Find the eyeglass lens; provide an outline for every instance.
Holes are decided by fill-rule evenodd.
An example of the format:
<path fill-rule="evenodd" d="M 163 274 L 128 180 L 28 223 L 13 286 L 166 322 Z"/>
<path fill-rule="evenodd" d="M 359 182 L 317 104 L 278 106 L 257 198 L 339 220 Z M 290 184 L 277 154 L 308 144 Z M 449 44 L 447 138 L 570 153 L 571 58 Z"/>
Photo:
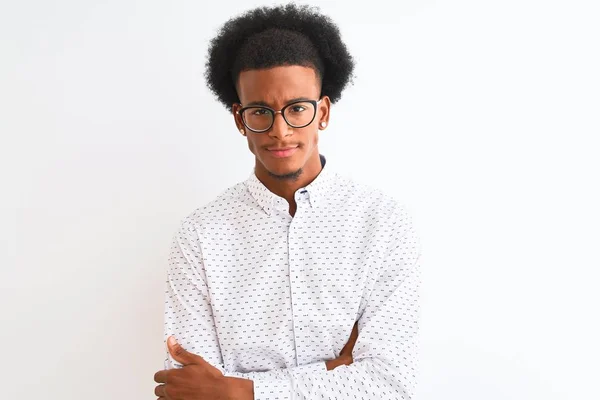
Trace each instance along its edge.
<path fill-rule="evenodd" d="M 303 127 L 309 124 L 313 119 L 315 115 L 315 109 L 313 104 L 309 102 L 297 102 L 299 103 L 294 103 L 285 108 L 283 115 L 288 124 L 294 127 Z M 268 130 L 273 123 L 274 118 L 274 114 L 270 109 L 262 107 L 251 107 L 244 110 L 242 114 L 243 119 L 248 128 L 259 131 Z"/>

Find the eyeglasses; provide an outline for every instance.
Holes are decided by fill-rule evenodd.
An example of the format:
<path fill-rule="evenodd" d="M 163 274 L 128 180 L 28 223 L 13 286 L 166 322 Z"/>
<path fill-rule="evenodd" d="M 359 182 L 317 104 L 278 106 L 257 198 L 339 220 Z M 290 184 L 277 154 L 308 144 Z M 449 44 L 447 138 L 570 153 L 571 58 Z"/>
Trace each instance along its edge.
<path fill-rule="evenodd" d="M 308 126 L 313 122 L 316 115 L 317 106 L 323 99 L 317 100 L 299 100 L 288 104 L 278 111 L 266 106 L 250 106 L 242 108 L 235 113 L 241 116 L 242 121 L 246 128 L 255 133 L 263 133 L 269 131 L 274 124 L 275 114 L 281 113 L 285 121 L 291 128 L 302 128 Z"/>

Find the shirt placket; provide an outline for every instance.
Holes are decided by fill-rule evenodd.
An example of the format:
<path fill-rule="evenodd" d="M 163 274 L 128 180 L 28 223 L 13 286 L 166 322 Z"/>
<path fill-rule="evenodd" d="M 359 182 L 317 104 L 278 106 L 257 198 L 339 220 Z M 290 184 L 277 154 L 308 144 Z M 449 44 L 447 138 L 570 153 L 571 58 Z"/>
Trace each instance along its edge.
<path fill-rule="evenodd" d="M 304 343 L 307 333 L 307 326 L 305 321 L 308 316 L 307 311 L 305 307 L 307 303 L 304 298 L 306 291 L 304 278 L 305 256 L 304 242 L 301 237 L 304 228 L 303 224 L 308 203 L 306 190 L 296 192 L 295 198 L 297 207 L 295 214 L 290 223 L 288 235 L 288 245 L 291 298 L 294 336 L 296 348 L 296 365 L 304 365 L 307 361 L 303 359 L 304 354 L 298 352 L 298 344 Z"/>

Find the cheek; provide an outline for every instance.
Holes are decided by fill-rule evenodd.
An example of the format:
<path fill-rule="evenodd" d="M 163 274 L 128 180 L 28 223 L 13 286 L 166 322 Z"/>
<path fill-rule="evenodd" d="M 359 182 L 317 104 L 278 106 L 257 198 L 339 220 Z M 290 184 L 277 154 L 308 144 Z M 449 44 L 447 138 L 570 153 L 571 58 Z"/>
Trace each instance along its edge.
<path fill-rule="evenodd" d="M 249 150 L 254 154 L 256 154 L 255 151 L 255 146 L 252 141 L 253 140 L 247 139 L 247 142 Z"/>
<path fill-rule="evenodd" d="M 318 145 L 319 139 L 318 129 L 314 129 L 316 130 L 312 131 L 309 133 L 310 137 L 310 143 L 311 141 L 314 146 Z"/>
<path fill-rule="evenodd" d="M 262 138 L 260 137 L 253 137 L 249 136 L 253 133 L 248 132 L 248 136 L 247 135 L 246 138 L 248 145 L 249 150 L 255 155 L 257 155 L 258 151 L 256 150 L 261 148 L 261 142 Z"/>

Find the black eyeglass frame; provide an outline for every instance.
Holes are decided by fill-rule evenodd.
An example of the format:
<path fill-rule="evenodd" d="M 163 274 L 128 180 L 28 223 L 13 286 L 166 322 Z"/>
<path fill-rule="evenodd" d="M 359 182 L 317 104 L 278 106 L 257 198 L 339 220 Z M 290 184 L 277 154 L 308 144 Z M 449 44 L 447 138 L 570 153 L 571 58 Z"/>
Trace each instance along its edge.
<path fill-rule="evenodd" d="M 313 122 L 316 117 L 318 104 L 324 99 L 322 98 L 318 100 L 298 100 L 293 102 L 286 105 L 280 110 L 275 110 L 267 106 L 259 105 L 255 105 L 244 107 L 236 111 L 236 114 L 240 115 L 240 118 L 247 129 L 254 133 L 264 133 L 270 130 L 275 122 L 275 117 L 277 113 L 281 114 L 284 120 L 288 126 L 299 129 L 305 127 L 309 125 Z M 286 118 L 284 113 L 287 108 L 294 105 L 299 103 L 311 103 L 313 106 L 313 116 L 307 124 L 299 126 L 292 125 Z M 249 127 L 246 122 L 243 116 L 244 111 L 253 108 L 259 108 L 269 110 L 272 116 L 271 123 L 269 127 L 263 130 L 255 130 Z"/>

